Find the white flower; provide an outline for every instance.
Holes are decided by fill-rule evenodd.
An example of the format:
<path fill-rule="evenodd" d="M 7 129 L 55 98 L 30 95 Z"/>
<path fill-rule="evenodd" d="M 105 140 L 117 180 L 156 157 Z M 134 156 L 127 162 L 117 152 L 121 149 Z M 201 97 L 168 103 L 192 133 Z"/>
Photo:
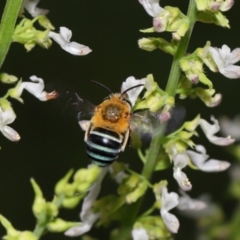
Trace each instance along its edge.
<path fill-rule="evenodd" d="M 120 171 L 116 174 L 114 176 L 114 180 L 117 182 L 115 183 L 121 184 L 124 179 L 130 175 L 126 174 L 124 170 L 123 170 L 121 171 Z M 111 174 L 115 173 L 114 172 L 113 164 L 110 165 L 108 171 L 109 169 L 109 173 Z"/>
<path fill-rule="evenodd" d="M 24 0 L 23 4 L 24 8 L 28 11 L 31 16 L 34 17 L 41 15 L 46 15 L 49 11 L 49 10 L 38 8 L 37 5 L 38 4 L 40 0 Z"/>
<path fill-rule="evenodd" d="M 132 236 L 133 240 L 149 240 L 149 239 L 148 235 L 145 229 L 143 228 L 135 228 L 137 229 L 133 229 L 132 232 Z"/>
<path fill-rule="evenodd" d="M 48 35 L 51 38 L 60 45 L 62 49 L 71 54 L 75 55 L 82 56 L 86 55 L 92 51 L 88 46 L 83 45 L 76 42 L 70 42 L 70 40 L 72 36 L 72 31 L 65 27 L 60 27 L 60 33 L 58 34 L 54 32 L 50 31 Z"/>
<path fill-rule="evenodd" d="M 186 211 L 199 211 L 205 208 L 206 208 L 206 203 L 202 201 L 197 199 L 193 199 L 183 191 L 181 191 L 182 196 L 179 197 L 179 203 L 177 207 L 179 210 Z"/>
<path fill-rule="evenodd" d="M 190 151 L 192 150 L 187 150 L 186 152 L 188 156 L 195 165 L 201 170 L 207 172 L 218 172 L 226 170 L 230 165 L 230 163 L 226 161 L 220 161 L 215 159 L 211 159 L 207 161 L 206 161 L 209 157 L 210 156 L 206 154 L 206 149 L 201 145 L 196 145 L 195 148 L 198 152 Z"/>
<path fill-rule="evenodd" d="M 230 49 L 227 45 L 223 45 L 222 48 L 218 48 L 210 47 L 209 46 L 208 51 L 212 57 L 218 68 L 219 72 L 225 76 L 226 77 L 231 79 L 240 78 L 240 66 L 233 65 L 240 60 L 240 48 L 233 49 L 232 53 Z"/>
<path fill-rule="evenodd" d="M 103 167 L 105 168 L 101 168 L 101 172 L 97 180 L 91 187 L 87 195 L 84 199 L 82 206 L 82 208 L 80 214 L 81 223 L 79 223 L 79 226 L 73 227 L 67 230 L 65 233 L 66 236 L 71 236 L 71 237 L 75 236 L 79 236 L 87 232 L 91 229 L 93 224 L 99 219 L 100 215 L 99 213 L 94 213 L 91 208 L 99 193 L 101 188 L 101 184 L 103 179 L 108 171 L 108 167 Z"/>
<path fill-rule="evenodd" d="M 26 90 L 37 98 L 42 101 L 46 101 L 51 99 L 56 98 L 57 94 L 54 90 L 52 93 L 48 93 L 44 91 L 44 87 L 45 87 L 43 79 L 35 76 L 31 76 L 30 79 L 30 80 L 34 82 L 21 82 L 21 81 L 17 84 L 15 88 L 9 90 L 9 94 L 11 97 L 23 102 L 23 100 L 19 97 L 21 96 L 24 89 Z"/>
<path fill-rule="evenodd" d="M 126 93 L 131 103 L 133 107 L 139 95 L 143 89 L 146 82 L 147 82 L 147 78 L 145 78 L 138 80 L 134 78 L 136 77 L 130 76 L 132 77 L 128 77 L 122 84 L 121 89 L 121 93 L 122 93 L 127 90 L 131 88 L 132 87 L 142 84 L 144 86 L 141 86 L 134 88 L 133 89 L 126 92 Z"/>
<path fill-rule="evenodd" d="M 182 189 L 185 191 L 188 191 L 192 189 L 192 185 L 184 172 L 182 172 L 182 169 L 187 166 L 188 162 L 188 157 L 186 153 L 178 153 L 173 156 L 174 169 L 174 173 L 173 175 L 176 180 L 181 188 Z"/>
<path fill-rule="evenodd" d="M 224 135 L 233 137 L 235 139 L 240 140 L 240 115 L 238 115 L 232 120 L 231 120 L 226 117 L 221 117 L 219 120 L 221 128 L 221 131 Z"/>
<path fill-rule="evenodd" d="M 142 4 L 145 10 L 150 16 L 155 17 L 161 13 L 164 9 L 160 7 L 159 2 L 159 0 L 139 0 L 140 4 Z"/>
<path fill-rule="evenodd" d="M 169 213 L 169 209 L 170 210 L 178 205 L 179 201 L 178 196 L 177 194 L 173 192 L 169 193 L 166 187 L 163 187 L 162 189 L 162 193 L 161 200 L 162 204 L 160 212 L 163 220 L 167 228 L 173 233 L 177 233 L 178 231 L 179 226 L 179 222 L 175 215 Z"/>
<path fill-rule="evenodd" d="M 225 138 L 221 137 L 218 137 L 213 134 L 216 134 L 220 129 L 220 127 L 217 119 L 215 119 L 212 115 L 211 118 L 211 122 L 212 120 L 214 124 L 212 125 L 205 120 L 204 119 L 200 119 L 199 124 L 206 136 L 210 142 L 216 145 L 225 146 L 232 144 L 235 140 L 233 139 L 229 136 Z"/>
<path fill-rule="evenodd" d="M 12 128 L 6 125 L 13 123 L 12 122 L 15 120 L 16 116 L 12 108 L 10 106 L 3 110 L 1 106 L 0 109 L 0 130 L 5 137 L 12 141 L 19 141 L 20 139 L 20 135 Z"/>

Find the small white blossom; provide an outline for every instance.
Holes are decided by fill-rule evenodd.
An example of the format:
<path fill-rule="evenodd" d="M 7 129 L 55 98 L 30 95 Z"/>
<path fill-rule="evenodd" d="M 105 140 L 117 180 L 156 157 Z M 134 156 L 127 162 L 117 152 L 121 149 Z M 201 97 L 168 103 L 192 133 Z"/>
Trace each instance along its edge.
<path fill-rule="evenodd" d="M 200 200 L 196 199 L 192 199 L 186 192 L 182 191 L 181 192 L 182 196 L 179 197 L 179 203 L 177 207 L 179 210 L 186 211 L 199 211 L 205 208 L 206 208 L 206 203 Z"/>
<path fill-rule="evenodd" d="M 62 49 L 71 54 L 75 55 L 82 56 L 86 55 L 92 51 L 88 46 L 83 45 L 76 42 L 70 42 L 70 40 L 72 36 L 72 31 L 65 27 L 60 27 L 60 32 L 59 34 L 51 31 L 49 32 L 48 36 L 51 38 L 60 45 Z"/>
<path fill-rule="evenodd" d="M 133 240 L 149 240 L 149 237 L 145 229 L 143 228 L 135 228 L 137 229 L 133 229 L 132 232 L 132 236 Z"/>
<path fill-rule="evenodd" d="M 240 78 L 240 66 L 233 65 L 236 63 L 240 60 L 240 48 L 233 49 L 232 53 L 230 49 L 227 45 L 223 45 L 222 48 L 218 48 L 210 47 L 209 46 L 208 51 L 216 64 L 220 73 L 226 77 L 232 79 Z"/>
<path fill-rule="evenodd" d="M 200 119 L 199 124 L 203 131 L 206 136 L 210 142 L 216 145 L 225 146 L 232 144 L 235 140 L 233 139 L 229 136 L 225 138 L 221 137 L 218 137 L 213 134 L 216 134 L 220 129 L 220 127 L 217 119 L 216 119 L 212 116 L 211 115 L 211 120 L 213 123 L 212 125 L 205 120 L 204 119 Z"/>
<path fill-rule="evenodd" d="M 186 153 L 180 153 L 173 156 L 174 169 L 174 173 L 173 175 L 176 180 L 181 188 L 182 189 L 185 191 L 188 191 L 192 189 L 192 185 L 191 183 L 184 172 L 182 172 L 182 169 L 187 166 L 188 162 L 188 157 Z"/>
<path fill-rule="evenodd" d="M 221 131 L 224 135 L 233 137 L 235 139 L 240 140 L 240 115 L 238 115 L 232 120 L 231 120 L 226 117 L 221 117 L 219 120 L 221 128 Z"/>
<path fill-rule="evenodd" d="M 12 108 L 10 106 L 3 110 L 0 106 L 0 130 L 5 137 L 12 141 L 19 141 L 20 139 L 20 135 L 12 128 L 6 125 L 13 123 L 12 122 L 15 120 L 16 116 Z"/>
<path fill-rule="evenodd" d="M 130 175 L 126 174 L 124 170 L 121 170 L 123 171 L 120 171 L 116 174 L 114 176 L 114 180 L 117 182 L 115 183 L 121 184 L 124 179 Z M 113 165 L 111 164 L 109 167 L 109 173 L 112 174 L 114 173 Z"/>
<path fill-rule="evenodd" d="M 30 79 L 33 82 L 21 82 L 21 81 L 17 84 L 15 88 L 9 90 L 9 94 L 11 97 L 23 102 L 23 100 L 19 97 L 21 96 L 24 89 L 26 90 L 37 98 L 42 101 L 46 101 L 51 99 L 56 98 L 57 94 L 54 90 L 52 93 L 48 93 L 44 91 L 44 87 L 45 87 L 43 79 L 35 76 L 31 76 Z"/>
<path fill-rule="evenodd" d="M 41 15 L 46 15 L 49 11 L 50 10 L 38 8 L 37 5 L 38 4 L 40 0 L 24 0 L 23 4 L 24 8 L 28 11 L 31 16 L 34 17 Z"/>
<path fill-rule="evenodd" d="M 169 193 L 166 187 L 163 187 L 162 189 L 162 193 L 161 200 L 162 204 L 160 212 L 163 220 L 167 228 L 173 233 L 177 233 L 178 231 L 179 226 L 179 222 L 175 215 L 169 213 L 169 209 L 170 210 L 178 205 L 179 201 L 178 196 L 179 195 L 173 192 Z"/>
<path fill-rule="evenodd" d="M 145 10 L 150 16 L 155 17 L 161 13 L 164 9 L 160 7 L 159 2 L 159 0 L 139 0 L 139 3 L 142 4 Z"/>
<path fill-rule="evenodd" d="M 134 106 L 137 99 L 139 95 L 143 89 L 145 84 L 146 84 L 147 80 L 147 78 L 145 78 L 138 80 L 131 76 L 132 77 L 128 77 L 122 84 L 121 89 L 121 93 L 122 93 L 132 87 L 136 86 L 140 84 L 143 84 L 143 86 L 141 86 L 134 88 L 133 89 L 126 92 L 126 93 L 128 97 L 130 102 L 131 102 L 132 106 Z"/>
<path fill-rule="evenodd" d="M 91 229 L 93 224 L 99 219 L 100 215 L 100 213 L 94 213 L 91 208 L 94 202 L 98 196 L 101 189 L 101 185 L 102 181 L 106 174 L 108 170 L 108 167 L 103 167 L 105 168 L 101 168 L 101 172 L 97 180 L 91 187 L 87 195 L 84 199 L 82 206 L 82 208 L 80 214 L 81 223 L 79 223 L 79 226 L 73 227 L 67 230 L 65 233 L 66 236 L 70 236 L 72 237 L 79 236 L 87 232 Z"/>
<path fill-rule="evenodd" d="M 186 152 L 188 156 L 191 160 L 198 168 L 199 169 L 206 172 L 218 172 L 226 170 L 230 165 L 230 163 L 226 161 L 222 161 L 214 159 L 207 160 L 209 157 L 210 156 L 206 154 L 206 149 L 201 145 L 196 145 L 195 148 L 197 152 L 191 151 L 192 150 L 187 150 Z"/>

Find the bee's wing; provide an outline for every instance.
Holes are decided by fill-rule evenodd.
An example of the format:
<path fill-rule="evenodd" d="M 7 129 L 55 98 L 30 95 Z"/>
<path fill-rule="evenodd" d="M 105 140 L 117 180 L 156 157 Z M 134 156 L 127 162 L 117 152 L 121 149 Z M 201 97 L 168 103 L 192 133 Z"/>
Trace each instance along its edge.
<path fill-rule="evenodd" d="M 66 115 L 70 117 L 77 118 L 78 121 L 85 120 L 90 120 L 94 113 L 95 105 L 94 105 L 86 99 L 81 97 L 72 89 L 68 86 L 61 82 L 53 82 L 49 84 L 48 84 L 47 88 L 53 90 L 55 90 L 58 94 L 57 100 L 57 104 L 56 104 L 58 109 L 61 109 L 62 113 L 66 116 Z"/>
<path fill-rule="evenodd" d="M 134 112 L 130 123 L 130 127 L 132 134 L 133 135 L 134 135 L 145 142 L 149 142 L 152 138 L 154 136 L 158 134 L 158 127 L 160 123 L 161 125 L 160 118 L 161 111 L 153 112 L 148 111 L 150 110 L 144 110 L 140 111 Z M 181 106 L 177 106 L 171 110 L 171 117 L 167 123 L 166 126 L 164 134 L 167 135 L 176 130 L 181 126 L 184 120 L 186 112 L 185 108 Z"/>

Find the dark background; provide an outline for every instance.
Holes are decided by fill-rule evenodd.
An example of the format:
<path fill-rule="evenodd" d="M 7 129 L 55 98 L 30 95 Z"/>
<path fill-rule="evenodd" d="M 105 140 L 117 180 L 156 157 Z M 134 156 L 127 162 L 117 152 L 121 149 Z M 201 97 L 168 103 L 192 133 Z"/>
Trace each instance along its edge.
<path fill-rule="evenodd" d="M 94 51 L 87 56 L 79 57 L 68 54 L 54 43 L 48 51 L 37 46 L 31 52 L 27 53 L 23 46 L 17 43 L 12 44 L 9 52 L 1 71 L 10 73 L 22 78 L 26 82 L 32 74 L 44 79 L 46 83 L 57 80 L 63 81 L 97 105 L 106 96 L 106 92 L 88 81 L 90 79 L 98 81 L 106 85 L 114 91 L 118 92 L 123 81 L 130 76 L 134 76 L 139 79 L 151 73 L 162 88 L 165 87 L 171 65 L 172 57 L 160 51 L 149 53 L 138 48 L 137 39 L 148 36 L 138 31 L 151 26 L 152 20 L 137 1 L 123 0 L 101 0 L 91 1 L 87 0 L 53 1 L 42 0 L 39 6 L 50 10 L 49 17 L 58 32 L 60 26 L 65 26 L 73 31 L 72 40 L 88 46 Z M 33 176 L 43 190 L 45 196 L 48 200 L 52 199 L 54 184 L 71 168 L 76 169 L 87 166 L 88 162 L 85 153 L 83 138 L 84 134 L 75 120 L 62 115 L 50 102 L 40 102 L 28 93 L 24 93 L 23 98 L 25 102 L 23 105 L 13 100 L 13 105 L 17 118 L 11 126 L 19 132 L 22 140 L 17 143 L 13 143 L 0 135 L 1 148 L 0 155 L 0 211 L 6 218 L 10 219 L 15 228 L 20 230 L 33 229 L 35 223 L 31 211 L 31 207 L 34 195 L 29 180 Z M 220 106 L 214 109 L 205 107 L 203 103 L 198 100 L 188 100 L 183 102 L 187 109 L 187 119 L 192 119 L 199 111 L 202 117 L 210 120 L 211 113 L 217 117 L 221 115 L 235 116 L 239 112 L 239 80 L 229 80 L 219 74 L 213 74 L 206 69 L 208 77 L 212 80 L 217 91 L 223 94 L 223 100 Z M 230 21 L 231 30 L 221 28 L 213 25 L 197 23 L 189 47 L 189 52 L 193 52 L 196 47 L 203 47 L 209 39 L 213 46 L 221 47 L 225 43 L 233 49 L 240 45 L 239 11 L 240 3 L 236 1 L 235 6 L 226 14 Z M 184 170 L 188 175 L 193 185 L 191 196 L 196 197 L 203 193 L 210 193 L 214 201 L 221 202 L 226 205 L 225 191 L 227 186 L 228 173 L 209 174 L 188 169 Z M 180 230 L 175 239 L 194 239 L 194 221 L 184 218 L 177 214 L 180 220 Z M 196 141 L 206 145 L 209 153 L 213 158 L 233 161 L 222 148 L 210 145 L 204 137 Z M 139 170 L 142 166 L 134 150 L 129 148 L 121 155 L 120 160 Z M 170 191 L 177 191 L 178 187 L 172 176 L 172 169 L 154 174 L 154 182 L 166 178 L 170 181 L 169 187 Z M 186 14 L 188 1 L 161 0 L 161 5 L 176 5 Z M 61 216 L 68 220 L 78 220 L 79 207 L 70 211 L 63 211 Z M 90 234 L 100 239 L 108 239 L 109 230 L 102 229 L 92 232 Z M 61 234 L 48 234 L 42 239 L 69 239 Z M 103 187 L 104 192 L 115 184 L 106 176 Z M 0 1 L 0 10 L 4 7 L 5 1 Z M 5 93 L 6 89 L 3 85 L 1 92 Z M 170 38 L 170 34 L 163 34 L 166 38 Z M 1 235 L 5 234 L 2 227 Z M 110 190 L 111 194 L 116 190 Z M 231 209 L 226 208 L 227 213 Z"/>

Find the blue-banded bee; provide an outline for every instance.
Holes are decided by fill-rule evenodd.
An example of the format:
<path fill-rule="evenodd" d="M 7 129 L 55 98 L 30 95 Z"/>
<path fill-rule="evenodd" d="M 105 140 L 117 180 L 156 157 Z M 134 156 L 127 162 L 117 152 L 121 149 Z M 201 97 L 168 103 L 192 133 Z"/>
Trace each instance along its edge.
<path fill-rule="evenodd" d="M 85 99 L 79 97 L 77 93 L 69 91 L 64 92 L 65 98 L 69 96 L 68 104 L 76 107 L 79 124 L 85 132 L 84 140 L 86 143 L 86 152 L 91 161 L 95 164 L 101 167 L 105 167 L 109 165 L 118 158 L 120 152 L 124 151 L 126 146 L 129 141 L 131 133 L 138 133 L 138 135 L 147 136 L 151 138 L 160 122 L 159 116 L 160 112 L 153 113 L 148 110 L 144 110 L 135 112 L 132 112 L 132 105 L 127 95 L 127 92 L 135 88 L 142 87 L 143 84 L 133 86 L 120 93 L 114 93 L 107 87 L 95 81 L 90 81 L 103 87 L 109 92 L 109 96 L 103 100 L 103 102 L 96 106 L 92 104 Z"/>

